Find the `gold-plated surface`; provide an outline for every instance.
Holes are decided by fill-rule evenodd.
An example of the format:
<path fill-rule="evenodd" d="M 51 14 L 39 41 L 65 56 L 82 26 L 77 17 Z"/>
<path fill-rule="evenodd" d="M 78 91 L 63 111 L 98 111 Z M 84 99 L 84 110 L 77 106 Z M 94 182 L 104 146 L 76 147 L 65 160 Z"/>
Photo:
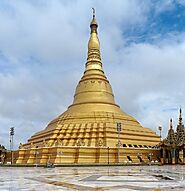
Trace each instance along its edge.
<path fill-rule="evenodd" d="M 100 49 L 100 44 L 97 31 L 98 25 L 95 17 L 95 13 L 93 13 L 93 18 L 90 25 L 91 30 L 90 37 L 88 44 L 88 53 L 86 65 L 84 73 L 76 88 L 73 102 L 65 112 L 49 123 L 46 129 L 35 134 L 30 138 L 26 144 L 22 145 L 20 149 L 26 149 L 25 153 L 29 150 L 37 147 L 42 150 L 43 156 L 40 156 L 42 162 L 46 162 L 46 155 L 51 154 L 56 156 L 55 162 L 59 163 L 61 156 L 57 155 L 58 149 L 62 148 L 62 150 L 70 150 L 66 158 L 72 162 L 91 162 L 91 163 L 99 161 L 102 156 L 102 153 L 107 152 L 107 148 L 116 149 L 118 142 L 118 133 L 116 127 L 116 123 L 119 122 L 122 124 L 122 130 L 120 134 L 120 138 L 121 148 L 125 147 L 126 150 L 130 150 L 131 153 L 135 151 L 135 155 L 142 150 L 146 150 L 148 147 L 148 152 L 152 152 L 151 147 L 158 144 L 160 140 L 159 136 L 149 128 L 143 128 L 138 121 L 121 110 L 119 106 L 115 102 L 113 92 L 111 86 L 104 73 L 101 60 Z M 16 163 L 31 163 L 33 162 L 31 158 L 33 155 L 30 150 L 30 154 L 23 154 L 26 156 L 19 159 Z M 89 149 L 94 149 L 95 154 L 95 158 L 88 154 Z M 109 160 L 116 161 L 114 158 Z M 29 159 L 25 159 L 27 155 Z"/>

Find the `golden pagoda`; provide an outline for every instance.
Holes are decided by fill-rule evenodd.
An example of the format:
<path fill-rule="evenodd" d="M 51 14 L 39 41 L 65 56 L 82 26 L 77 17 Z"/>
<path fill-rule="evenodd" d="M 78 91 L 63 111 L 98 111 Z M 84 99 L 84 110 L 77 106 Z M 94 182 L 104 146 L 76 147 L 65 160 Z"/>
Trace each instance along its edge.
<path fill-rule="evenodd" d="M 55 164 L 68 163 L 115 163 L 119 162 L 123 163 L 128 161 L 133 162 L 138 162 L 141 157 L 145 160 L 148 160 L 148 155 L 152 155 L 156 161 L 160 151 L 155 146 L 160 142 L 160 137 L 154 132 L 151 129 L 142 127 L 138 121 L 121 110 L 119 106 L 115 102 L 113 92 L 110 84 L 103 70 L 100 52 L 100 44 L 97 31 L 98 25 L 96 21 L 94 9 L 93 12 L 93 17 L 90 26 L 91 30 L 90 37 L 88 44 L 88 51 L 87 60 L 84 73 L 76 88 L 73 102 L 66 111 L 51 121 L 45 129 L 33 135 L 26 144 L 21 144 L 18 151 L 16 161 L 17 164 L 33 164 L 38 163 L 43 164 L 49 161 Z M 117 126 L 122 128 L 118 130 Z"/>

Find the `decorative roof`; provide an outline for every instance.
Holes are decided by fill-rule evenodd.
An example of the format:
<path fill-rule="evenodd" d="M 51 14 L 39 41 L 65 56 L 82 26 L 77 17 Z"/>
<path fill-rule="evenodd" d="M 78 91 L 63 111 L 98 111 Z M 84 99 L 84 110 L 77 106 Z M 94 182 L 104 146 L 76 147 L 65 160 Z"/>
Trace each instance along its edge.
<path fill-rule="evenodd" d="M 168 133 L 167 138 L 162 141 L 163 145 L 170 146 L 174 146 L 175 140 L 175 132 L 174 134 L 172 119 L 170 119 L 170 127 Z"/>
<path fill-rule="evenodd" d="M 180 107 L 179 118 L 179 122 L 176 129 L 176 131 L 175 133 L 173 129 L 172 118 L 170 121 L 170 126 L 167 137 L 160 143 L 161 147 L 162 145 L 166 146 L 175 147 L 180 147 L 185 145 L 185 129 L 182 119 L 182 110 Z"/>
<path fill-rule="evenodd" d="M 182 111 L 180 107 L 179 122 L 178 126 L 177 124 L 176 137 L 176 144 L 179 146 L 181 146 L 185 144 L 185 129 L 182 119 Z"/>

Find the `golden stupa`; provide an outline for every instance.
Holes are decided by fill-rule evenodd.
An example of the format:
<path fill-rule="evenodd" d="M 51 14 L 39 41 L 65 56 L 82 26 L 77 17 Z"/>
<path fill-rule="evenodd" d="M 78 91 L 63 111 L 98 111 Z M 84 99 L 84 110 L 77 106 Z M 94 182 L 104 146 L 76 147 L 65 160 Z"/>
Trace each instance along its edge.
<path fill-rule="evenodd" d="M 44 130 L 33 135 L 26 144 L 21 144 L 17 154 L 16 161 L 17 164 L 23 164 L 46 163 L 49 161 L 56 164 L 61 163 L 113 163 L 130 161 L 135 162 L 139 162 L 138 155 L 142 156 L 143 160 L 148 160 L 148 155 L 152 155 L 155 160 L 156 160 L 160 151 L 153 147 L 158 144 L 161 138 L 154 132 L 151 129 L 142 127 L 138 121 L 121 110 L 119 106 L 115 102 L 111 86 L 104 73 L 101 60 L 100 51 L 100 45 L 97 32 L 98 24 L 97 24 L 94 11 L 93 12 L 93 18 L 90 24 L 91 31 L 88 46 L 88 55 L 84 73 L 76 88 L 73 102 L 66 111 L 50 122 Z M 119 135 L 116 126 L 121 123 L 122 128 Z M 117 140 L 119 136 L 120 141 Z"/>

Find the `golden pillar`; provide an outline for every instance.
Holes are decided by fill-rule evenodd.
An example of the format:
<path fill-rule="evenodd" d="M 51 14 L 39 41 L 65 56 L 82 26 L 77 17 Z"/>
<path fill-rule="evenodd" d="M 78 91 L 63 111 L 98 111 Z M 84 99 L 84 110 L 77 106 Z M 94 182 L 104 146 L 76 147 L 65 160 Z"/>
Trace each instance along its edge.
<path fill-rule="evenodd" d="M 162 165 L 166 164 L 165 163 L 165 149 L 163 147 L 160 152 L 161 162 Z"/>
<path fill-rule="evenodd" d="M 176 151 L 173 147 L 171 150 L 172 162 L 172 164 L 176 164 L 175 158 L 176 156 L 175 157 Z"/>

